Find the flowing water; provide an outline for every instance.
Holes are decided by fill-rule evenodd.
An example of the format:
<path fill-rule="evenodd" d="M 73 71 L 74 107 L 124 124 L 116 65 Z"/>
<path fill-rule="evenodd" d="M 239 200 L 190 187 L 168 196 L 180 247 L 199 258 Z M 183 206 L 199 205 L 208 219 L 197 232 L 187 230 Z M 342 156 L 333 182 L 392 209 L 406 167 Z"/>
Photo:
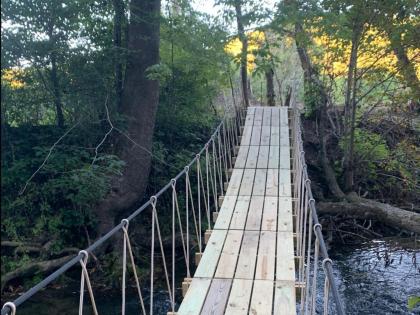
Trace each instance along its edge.
<path fill-rule="evenodd" d="M 420 314 L 420 306 L 409 312 L 407 305 L 408 296 L 415 295 L 420 296 L 420 243 L 413 240 L 405 241 L 391 237 L 391 239 L 375 240 L 365 242 L 356 246 L 337 244 L 332 245 L 329 251 L 334 263 L 334 272 L 345 306 L 347 314 L 376 314 L 380 315 L 395 314 Z M 19 309 L 18 315 L 30 315 L 35 314 L 40 315 L 77 314 L 79 294 L 76 286 L 71 289 L 45 290 L 39 294 L 23 307 Z M 96 292 L 96 299 L 100 315 L 105 315 L 121 314 L 121 297 L 119 292 Z M 156 303 L 154 314 L 166 314 L 170 307 L 170 303 L 167 294 L 163 291 L 158 291 L 154 298 Z M 127 314 L 140 314 L 136 291 L 130 290 L 127 295 Z M 322 303 L 321 296 L 317 302 L 317 311 L 321 315 Z M 318 283 L 318 292 L 322 292 L 322 275 L 320 269 L 320 277 Z M 148 292 L 144 292 L 148 304 Z M 330 308 L 334 314 L 332 302 Z M 84 301 L 88 300 L 87 292 Z"/>

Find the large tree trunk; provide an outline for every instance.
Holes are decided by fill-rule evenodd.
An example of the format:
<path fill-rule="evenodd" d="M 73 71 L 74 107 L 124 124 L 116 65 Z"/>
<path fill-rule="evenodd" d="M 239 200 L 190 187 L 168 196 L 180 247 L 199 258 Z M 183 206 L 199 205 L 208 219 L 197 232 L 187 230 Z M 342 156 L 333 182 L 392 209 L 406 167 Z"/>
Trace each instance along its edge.
<path fill-rule="evenodd" d="M 325 87 L 319 78 L 316 70 L 313 66 L 307 51 L 305 44 L 305 34 L 302 25 L 299 23 L 295 23 L 295 41 L 301 65 L 304 71 L 304 77 L 307 84 L 313 87 L 308 90 L 313 91 L 313 96 L 320 102 L 316 111 L 317 118 L 319 123 L 320 160 L 328 187 L 333 196 L 338 199 L 344 199 L 345 195 L 339 186 L 336 179 L 335 173 L 331 166 L 328 156 L 327 149 L 327 136 L 326 131 L 327 119 L 326 115 L 328 99 L 329 99 Z"/>
<path fill-rule="evenodd" d="M 51 61 L 51 67 L 50 78 L 52 86 L 53 92 L 54 102 L 56 111 L 56 115 L 57 125 L 61 128 L 65 127 L 64 126 L 65 121 L 64 120 L 64 116 L 62 108 L 61 93 L 60 89 L 58 76 L 57 71 L 57 66 L 56 53 L 52 52 L 50 57 Z"/>
<path fill-rule="evenodd" d="M 420 83 L 415 70 L 414 65 L 410 61 L 407 55 L 405 48 L 402 43 L 401 38 L 401 33 L 395 32 L 388 30 L 388 36 L 390 40 L 391 46 L 398 60 L 398 67 L 407 85 L 411 89 L 417 103 L 420 103 Z"/>
<path fill-rule="evenodd" d="M 357 77 L 356 79 L 357 70 L 358 50 L 361 32 L 361 26 L 355 25 L 353 29 L 351 53 L 349 62 L 347 84 L 345 102 L 344 129 L 345 144 L 343 170 L 344 168 L 344 190 L 349 192 L 353 188 L 354 176 L 354 135 L 356 104 L 356 93 Z"/>
<path fill-rule="evenodd" d="M 270 67 L 266 72 L 266 87 L 267 105 L 270 106 L 275 106 L 275 100 L 274 81 L 274 72 L 272 68 Z"/>
<path fill-rule="evenodd" d="M 246 107 L 250 106 L 249 105 L 249 93 L 248 84 L 247 65 L 248 43 L 247 37 L 245 33 L 243 22 L 242 11 L 241 4 L 242 6 L 241 0 L 235 0 L 234 7 L 235 5 L 236 18 L 237 22 L 238 34 L 240 40 L 242 44 L 241 58 L 240 61 L 241 65 L 240 69 L 241 77 L 241 82 L 244 102 Z"/>
<path fill-rule="evenodd" d="M 113 0 L 114 12 L 114 67 L 115 76 L 114 80 L 116 100 L 115 101 L 117 109 L 121 108 L 123 87 L 123 71 L 122 48 L 122 34 L 123 30 L 124 10 L 124 2 L 121 0 Z"/>
<path fill-rule="evenodd" d="M 10 272 L 6 274 L 1 276 L 1 291 L 2 293 L 6 285 L 12 281 L 17 279 L 21 279 L 31 277 L 35 274 L 40 274 L 38 273 L 44 274 L 49 273 L 56 269 L 60 267 L 75 256 L 73 255 L 69 255 L 67 256 L 51 260 L 34 262 L 29 263 Z"/>
<path fill-rule="evenodd" d="M 131 18 L 129 29 L 129 36 L 128 49 L 130 53 L 128 60 L 121 112 L 127 118 L 127 137 L 122 136 L 118 145 L 120 156 L 126 164 L 121 177 L 115 180 L 111 191 L 105 199 L 99 203 L 96 212 L 99 222 L 99 233 L 107 232 L 114 225 L 114 221 L 126 211 L 137 205 L 141 201 L 147 185 L 151 162 L 151 154 L 152 144 L 156 113 L 159 99 L 159 88 L 158 81 L 148 79 L 146 70 L 159 62 L 159 48 L 160 0 L 132 0 L 130 4 Z"/>
<path fill-rule="evenodd" d="M 420 214 L 395 207 L 391 205 L 352 196 L 353 197 L 347 197 L 351 202 L 344 201 L 342 202 L 323 202 L 317 203 L 317 208 L 320 214 L 339 215 L 348 216 L 352 218 L 363 219 L 370 219 L 379 221 L 389 226 L 401 229 L 420 234 Z"/>

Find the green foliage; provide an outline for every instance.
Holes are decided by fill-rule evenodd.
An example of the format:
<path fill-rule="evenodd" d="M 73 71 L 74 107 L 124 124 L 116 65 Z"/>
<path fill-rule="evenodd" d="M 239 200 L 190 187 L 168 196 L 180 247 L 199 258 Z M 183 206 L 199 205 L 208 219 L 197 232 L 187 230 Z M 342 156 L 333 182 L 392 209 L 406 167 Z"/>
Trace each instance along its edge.
<path fill-rule="evenodd" d="M 114 132 L 99 146 L 110 127 L 106 119 L 104 103 L 109 110 L 112 122 L 121 129 L 125 129 L 126 120 L 118 115 L 114 103 L 114 61 L 112 3 L 94 3 L 82 1 L 67 1 L 55 4 L 50 1 L 13 0 L 7 3 L 1 15 L 11 25 L 2 32 L 2 40 L 5 44 L 2 55 L 2 141 L 2 239 L 44 244 L 52 240 L 48 255 L 53 255 L 65 247 L 86 247 L 88 238 L 96 238 L 96 220 L 91 211 L 110 189 L 112 179 L 119 177 L 124 165 L 117 155 Z M 160 101 L 156 121 L 151 175 L 147 194 L 158 190 L 191 159 L 207 139 L 219 119 L 220 114 L 213 101 L 227 81 L 225 72 L 230 62 L 224 51 L 224 45 L 227 35 L 220 26 L 209 21 L 208 17 L 198 14 L 185 3 L 182 14 L 175 17 L 163 16 L 161 26 L 161 61 L 147 70 L 149 78 L 160 81 Z M 20 254 L 14 257 L 2 256 L 2 274 L 40 258 L 30 254 Z M 56 120 L 53 87 L 58 87 L 65 117 L 65 130 L 55 126 Z M 110 272 L 105 276 L 112 285 L 118 283 L 119 272 L 110 267 Z M 58 81 L 53 81 L 51 75 L 51 57 L 56 54 Z M 52 148 L 53 144 L 72 126 L 76 127 Z M 111 267 L 117 265 L 111 256 L 106 262 Z M 43 14 L 43 8 L 52 14 Z M 51 149 L 51 154 L 43 164 Z"/>
<path fill-rule="evenodd" d="M 416 306 L 420 305 L 420 297 L 418 296 L 410 296 L 408 300 L 408 308 L 411 312 Z"/>
<path fill-rule="evenodd" d="M 108 154 L 100 154 L 93 165 L 89 152 L 77 145 L 78 138 L 71 139 L 76 143 L 62 144 L 53 152 L 41 170 L 31 180 L 31 176 L 43 162 L 50 149 L 48 141 L 51 137 L 42 136 L 46 129 L 22 128 L 16 130 L 10 129 L 7 146 L 12 149 L 5 153 L 2 166 L 2 237 L 13 240 L 38 239 L 51 239 L 57 241 L 60 245 L 85 246 L 84 242 L 86 231 L 94 231 L 94 220 L 88 210 L 109 190 L 109 182 L 112 176 L 120 173 L 123 163 L 115 156 Z M 22 138 L 23 133 L 28 136 Z M 31 147 L 34 143 L 38 144 Z"/>

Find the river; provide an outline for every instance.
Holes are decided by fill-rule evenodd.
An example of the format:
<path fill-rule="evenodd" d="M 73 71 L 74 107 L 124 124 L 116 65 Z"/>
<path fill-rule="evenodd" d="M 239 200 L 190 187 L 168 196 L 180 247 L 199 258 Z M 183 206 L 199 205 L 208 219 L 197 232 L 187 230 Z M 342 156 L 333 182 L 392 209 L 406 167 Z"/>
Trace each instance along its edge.
<path fill-rule="evenodd" d="M 371 240 L 355 245 L 332 244 L 329 250 L 330 255 L 334 262 L 334 272 L 345 307 L 347 314 L 367 314 L 371 315 L 404 314 L 420 314 L 420 306 L 409 312 L 407 305 L 408 297 L 412 295 L 420 296 L 420 242 L 412 239 L 385 238 L 380 240 Z M 77 314 L 79 293 L 76 285 L 72 288 L 46 290 L 39 294 L 23 307 L 19 308 L 18 315 L 40 315 Z M 120 293 L 114 292 L 104 292 L 95 294 L 100 315 L 108 315 L 121 314 Z M 157 302 L 154 314 L 166 315 L 170 305 L 167 296 L 162 290 L 154 297 Z M 140 314 L 135 291 L 129 291 L 127 299 L 127 314 Z M 318 314 L 322 307 L 322 302 L 320 298 L 317 303 Z M 318 292 L 322 292 L 322 281 L 320 277 Z M 335 313 L 331 304 L 331 314 Z M 87 292 L 84 300 L 88 299 Z M 145 296 L 149 295 L 144 291 Z M 85 314 L 90 314 L 89 310 Z"/>

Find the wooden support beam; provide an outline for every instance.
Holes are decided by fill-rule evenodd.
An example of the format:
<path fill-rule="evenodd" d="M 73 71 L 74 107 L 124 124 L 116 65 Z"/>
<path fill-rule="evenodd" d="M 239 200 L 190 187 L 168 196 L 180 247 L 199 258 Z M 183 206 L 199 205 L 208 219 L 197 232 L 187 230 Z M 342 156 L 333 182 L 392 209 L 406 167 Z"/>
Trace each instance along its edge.
<path fill-rule="evenodd" d="M 219 196 L 218 200 L 218 204 L 220 208 L 221 207 L 223 203 L 224 199 L 224 196 Z"/>
<path fill-rule="evenodd" d="M 195 263 L 197 267 L 198 265 L 199 264 L 203 254 L 198 252 L 196 253 L 195 254 Z"/>
<path fill-rule="evenodd" d="M 219 212 L 213 212 L 213 222 L 216 222 L 217 220 L 217 219 Z"/>
<path fill-rule="evenodd" d="M 184 281 L 182 283 L 182 294 L 184 298 L 190 286 L 192 281 L 192 278 L 184 278 Z"/>
<path fill-rule="evenodd" d="M 204 243 L 207 244 L 212 233 L 212 230 L 206 230 L 204 234 Z"/>

